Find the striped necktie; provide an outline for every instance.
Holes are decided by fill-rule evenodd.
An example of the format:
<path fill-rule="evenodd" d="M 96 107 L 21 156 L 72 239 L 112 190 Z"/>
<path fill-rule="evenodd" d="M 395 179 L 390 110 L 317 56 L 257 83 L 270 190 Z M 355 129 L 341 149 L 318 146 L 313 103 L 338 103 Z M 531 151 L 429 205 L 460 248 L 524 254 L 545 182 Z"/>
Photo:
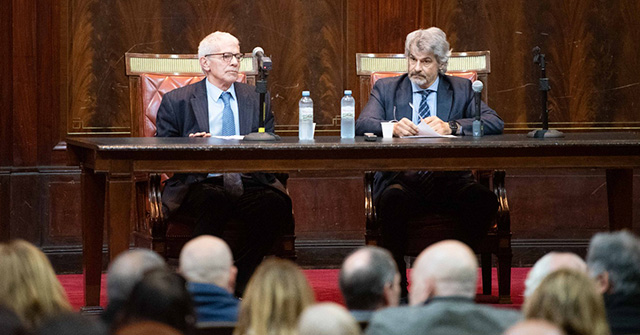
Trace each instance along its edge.
<path fill-rule="evenodd" d="M 223 92 L 221 96 L 224 103 L 224 107 L 222 113 L 222 129 L 221 136 L 229 136 L 236 135 L 235 128 L 235 124 L 233 112 L 231 108 L 230 103 L 231 94 L 228 92 Z"/>
<path fill-rule="evenodd" d="M 423 91 L 418 91 L 422 96 L 422 98 L 419 107 L 418 114 L 421 119 L 427 118 L 431 115 L 429 106 L 427 102 L 427 98 L 430 94 L 434 92 L 433 90 L 421 90 Z"/>

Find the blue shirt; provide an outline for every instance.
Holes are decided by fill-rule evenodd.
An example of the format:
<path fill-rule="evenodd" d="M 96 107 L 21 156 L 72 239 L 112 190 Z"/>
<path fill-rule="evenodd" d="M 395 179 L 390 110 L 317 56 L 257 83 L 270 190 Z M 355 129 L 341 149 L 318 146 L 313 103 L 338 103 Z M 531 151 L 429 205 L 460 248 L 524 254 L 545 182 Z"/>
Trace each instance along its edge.
<path fill-rule="evenodd" d="M 222 114 L 224 107 L 224 102 L 221 98 L 223 91 L 219 88 L 212 84 L 206 79 L 206 85 L 208 106 L 209 126 L 209 131 L 212 136 L 220 136 L 222 132 Z M 239 124 L 238 105 L 234 85 L 233 83 L 227 91 L 231 94 L 230 105 L 234 115 L 235 135 L 239 135 Z"/>
<path fill-rule="evenodd" d="M 420 118 L 418 112 L 423 95 L 418 92 L 426 90 L 420 87 L 411 81 L 412 90 L 413 94 L 413 98 L 412 105 L 413 103 L 412 122 L 417 125 L 420 121 Z M 427 103 L 429 107 L 430 112 L 430 116 L 437 116 L 437 92 L 439 81 L 439 74 L 434 82 L 434 83 L 427 88 L 428 89 L 433 91 L 427 98 Z"/>

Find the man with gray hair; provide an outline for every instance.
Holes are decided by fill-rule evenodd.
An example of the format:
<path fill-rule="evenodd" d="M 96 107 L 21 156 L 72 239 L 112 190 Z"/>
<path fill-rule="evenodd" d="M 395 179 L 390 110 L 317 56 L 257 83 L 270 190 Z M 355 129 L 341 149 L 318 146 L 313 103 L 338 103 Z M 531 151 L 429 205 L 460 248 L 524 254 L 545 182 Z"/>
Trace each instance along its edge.
<path fill-rule="evenodd" d="M 361 328 L 353 317 L 345 308 L 335 303 L 329 302 L 323 302 L 307 307 L 300 316 L 298 324 L 298 335 L 361 335 Z"/>
<path fill-rule="evenodd" d="M 211 173 L 174 174 L 165 184 L 162 195 L 162 209 L 165 217 L 177 215 L 193 218 L 195 222 L 194 236 L 206 235 L 221 236 L 232 221 L 242 237 L 231 243 L 238 271 L 236 294 L 241 295 L 251 275 L 278 238 L 281 232 L 293 226 L 292 208 L 291 201 L 283 184 L 286 176 L 266 173 L 254 173 L 242 175 L 235 173 L 221 174 L 211 170 Z M 238 81 L 242 56 L 238 39 L 229 33 L 217 31 L 203 38 L 198 48 L 199 64 L 205 76 L 203 80 L 174 90 L 165 94 L 159 107 L 156 121 L 157 137 L 208 137 L 245 135 L 259 130 L 261 114 L 260 99 L 255 87 Z M 274 132 L 274 119 L 268 103 L 264 112 L 264 129 L 268 132 Z M 264 100 L 270 101 L 268 94 Z"/>
<path fill-rule="evenodd" d="M 143 278 L 144 274 L 152 270 L 167 268 L 167 264 L 161 256 L 155 252 L 148 249 L 133 249 L 122 253 L 117 256 L 114 261 L 110 263 L 107 273 L 107 290 L 108 304 L 104 314 L 102 316 L 103 321 L 109 325 L 113 322 L 116 315 L 128 298 L 134 286 Z"/>
<path fill-rule="evenodd" d="M 221 239 L 213 236 L 204 235 L 193 239 L 184 246 L 181 252 L 179 262 L 179 271 L 187 280 L 187 288 L 193 299 L 198 322 L 219 321 L 237 321 L 239 300 L 232 295 L 234 291 L 237 270 L 233 263 L 231 251 L 225 242 Z"/>
<path fill-rule="evenodd" d="M 453 240 L 446 240 L 431 245 L 420 254 L 411 273 L 411 290 L 409 298 L 410 306 L 383 309 L 374 314 L 367 329 L 367 335 L 420 334 L 500 334 L 509 327 L 522 318 L 518 312 L 507 309 L 499 309 L 489 306 L 477 304 L 473 301 L 476 291 L 478 266 L 476 256 L 468 246 L 461 242 Z"/>
<path fill-rule="evenodd" d="M 398 305 L 400 294 L 400 277 L 395 263 L 390 253 L 385 249 L 374 246 L 365 246 L 356 250 L 345 259 L 342 265 L 339 276 L 339 285 L 347 307 L 355 318 L 359 321 L 368 321 L 373 311 L 386 307 L 394 307 Z"/>
<path fill-rule="evenodd" d="M 531 269 L 528 274 L 525 283 L 524 297 L 527 298 L 533 293 L 543 279 L 550 273 L 560 269 L 572 269 L 583 273 L 587 273 L 587 265 L 578 255 L 568 252 L 550 252 L 538 260 Z"/>
<path fill-rule="evenodd" d="M 590 275 L 595 279 L 598 290 L 603 294 L 608 321 L 613 335 L 624 334 L 640 334 L 640 238 L 627 231 L 607 233 L 598 233 L 591 239 L 586 260 Z"/>
<path fill-rule="evenodd" d="M 445 75 L 450 54 L 450 47 L 444 32 L 440 28 L 433 27 L 414 31 L 407 35 L 405 43 L 405 54 L 407 58 L 407 73 L 400 76 L 381 79 L 375 83 L 368 101 L 356 123 L 356 135 L 363 135 L 366 131 L 381 135 L 381 121 L 395 121 L 393 132 L 396 137 L 418 135 L 418 124 L 425 123 L 441 135 L 471 135 L 475 112 L 474 96 L 471 81 L 458 77 Z M 432 211 L 448 213 L 456 219 L 456 237 L 471 245 L 477 241 L 477 237 L 484 235 L 490 226 L 498 208 L 497 197 L 492 191 L 476 182 L 470 171 L 442 172 L 418 171 L 392 172 L 394 171 L 375 173 L 373 187 L 373 197 L 384 238 L 384 246 L 392 252 L 402 278 L 403 295 L 406 295 L 406 265 L 403 257 L 407 238 L 407 222 L 411 219 Z M 497 113 L 482 102 L 481 113 L 485 134 L 501 134 L 505 124 Z"/>

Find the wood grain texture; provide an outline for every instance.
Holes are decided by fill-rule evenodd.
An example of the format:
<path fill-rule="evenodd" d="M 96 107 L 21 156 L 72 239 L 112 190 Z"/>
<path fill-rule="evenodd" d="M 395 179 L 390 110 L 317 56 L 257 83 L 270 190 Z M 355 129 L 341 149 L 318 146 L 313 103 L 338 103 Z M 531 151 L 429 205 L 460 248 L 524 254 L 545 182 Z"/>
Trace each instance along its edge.
<path fill-rule="evenodd" d="M 0 105 L 0 166 L 11 166 L 13 162 L 12 148 L 12 138 L 13 134 L 12 129 L 13 107 L 13 80 L 0 80 L 0 101 L 3 101 Z M 0 45 L 5 46 L 12 46 L 13 34 L 12 13 L 12 2 L 9 1 L 4 9 L 0 13 Z M 13 78 L 13 47 L 7 47 L 0 55 L 0 74 L 1 78 Z"/>

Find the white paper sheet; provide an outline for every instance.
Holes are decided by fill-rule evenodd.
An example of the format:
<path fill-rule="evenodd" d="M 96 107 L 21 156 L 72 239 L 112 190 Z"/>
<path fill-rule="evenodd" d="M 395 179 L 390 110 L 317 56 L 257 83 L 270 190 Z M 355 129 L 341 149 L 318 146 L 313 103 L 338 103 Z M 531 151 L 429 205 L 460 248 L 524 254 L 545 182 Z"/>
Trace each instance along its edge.
<path fill-rule="evenodd" d="M 457 136 L 451 135 L 442 135 L 433 130 L 433 128 L 429 126 L 426 122 L 420 122 L 418 125 L 418 131 L 419 129 L 418 135 L 408 136 L 403 136 L 403 138 L 419 138 L 440 137 L 454 138 Z"/>

